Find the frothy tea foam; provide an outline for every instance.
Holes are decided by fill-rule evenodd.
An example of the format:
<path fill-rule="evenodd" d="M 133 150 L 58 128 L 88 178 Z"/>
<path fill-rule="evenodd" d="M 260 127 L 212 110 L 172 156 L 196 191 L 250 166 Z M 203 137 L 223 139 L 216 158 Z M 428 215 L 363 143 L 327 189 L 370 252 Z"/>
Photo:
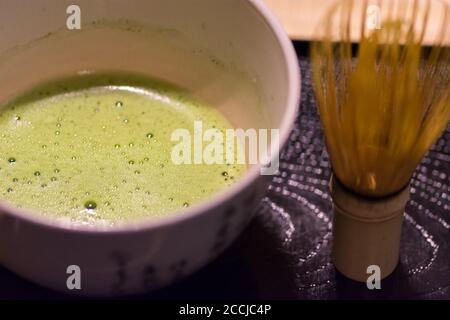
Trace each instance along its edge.
<path fill-rule="evenodd" d="M 31 209 L 44 215 L 70 219 L 73 223 L 93 225 L 100 223 L 112 224 L 148 217 L 160 217 L 206 198 L 236 181 L 246 169 L 244 165 L 174 165 L 171 159 L 171 150 L 175 143 L 170 140 L 171 134 L 176 128 L 185 128 L 192 131 L 194 120 L 201 120 L 205 128 L 216 128 L 222 132 L 232 127 L 218 111 L 189 97 L 186 92 L 162 83 L 130 75 L 96 75 L 63 80 L 42 86 L 2 108 L 0 112 L 0 196 L 15 206 Z"/>

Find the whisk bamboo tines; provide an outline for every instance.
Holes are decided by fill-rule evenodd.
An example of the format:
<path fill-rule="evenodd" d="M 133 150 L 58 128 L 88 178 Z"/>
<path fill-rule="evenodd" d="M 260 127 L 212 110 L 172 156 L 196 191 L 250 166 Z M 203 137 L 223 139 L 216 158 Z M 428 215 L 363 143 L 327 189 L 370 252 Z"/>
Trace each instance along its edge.
<path fill-rule="evenodd" d="M 339 182 L 335 181 L 332 188 L 335 205 L 335 238 L 334 261 L 339 260 L 342 268 L 352 269 L 360 260 L 357 276 L 353 270 L 349 276 L 353 278 L 366 277 L 363 263 L 378 262 L 385 265 L 385 275 L 389 274 L 396 265 L 398 257 L 398 243 L 380 243 L 381 239 L 389 238 L 391 242 L 399 242 L 401 222 L 396 216 L 401 215 L 407 199 L 405 190 L 417 165 L 434 142 L 446 127 L 450 118 L 450 15 L 449 4 L 441 1 L 400 0 L 368 1 L 341 0 L 328 14 L 321 27 L 321 39 L 313 44 L 311 50 L 314 86 L 327 146 L 335 177 Z M 369 228 L 367 224 L 376 222 L 381 226 L 377 229 Z M 370 25 L 367 19 L 378 19 L 382 23 Z M 344 253 L 346 247 L 357 254 Z M 345 267 L 345 259 L 354 261 Z M 370 11 L 379 17 L 368 16 Z M 348 241 L 358 242 L 349 245 Z M 344 232 L 346 237 L 338 236 Z M 352 44 L 357 39 L 358 45 Z M 352 237 L 352 233 L 360 238 Z"/>
<path fill-rule="evenodd" d="M 352 20 L 368 8 L 368 0 L 358 11 L 353 0 L 344 1 L 329 14 L 324 27 L 325 35 L 322 41 L 313 44 L 312 51 L 315 91 L 334 172 L 344 185 L 357 193 L 373 197 L 381 197 L 398 192 L 406 186 L 420 160 L 447 125 L 450 115 L 449 85 L 450 81 L 450 51 L 448 46 L 442 46 L 450 31 L 450 17 L 448 5 L 443 4 L 443 21 L 437 31 L 435 45 L 428 49 L 421 44 L 430 20 L 429 13 L 430 1 L 394 1 L 382 1 L 391 11 L 381 25 L 381 29 L 367 30 L 365 24 L 360 25 L 361 35 L 355 59 L 352 58 Z"/>

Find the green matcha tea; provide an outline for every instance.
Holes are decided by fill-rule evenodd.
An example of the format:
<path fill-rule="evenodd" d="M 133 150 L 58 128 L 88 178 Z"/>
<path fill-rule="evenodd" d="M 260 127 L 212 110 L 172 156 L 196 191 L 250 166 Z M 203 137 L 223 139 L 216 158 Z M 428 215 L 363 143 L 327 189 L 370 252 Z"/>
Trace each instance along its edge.
<path fill-rule="evenodd" d="M 205 128 L 215 128 L 223 132 L 232 126 L 216 109 L 192 99 L 185 91 L 166 84 L 132 75 L 110 75 L 82 76 L 46 84 L 9 103 L 0 110 L 0 196 L 13 205 L 22 208 L 31 209 L 44 215 L 70 220 L 75 224 L 95 225 L 100 224 L 112 225 L 123 222 L 149 217 L 160 217 L 198 202 L 225 188 L 237 180 L 245 170 L 244 165 L 217 164 L 175 165 L 170 156 L 175 142 L 171 141 L 171 133 L 178 128 L 188 129 L 193 135 L 193 121 L 202 121 Z"/>

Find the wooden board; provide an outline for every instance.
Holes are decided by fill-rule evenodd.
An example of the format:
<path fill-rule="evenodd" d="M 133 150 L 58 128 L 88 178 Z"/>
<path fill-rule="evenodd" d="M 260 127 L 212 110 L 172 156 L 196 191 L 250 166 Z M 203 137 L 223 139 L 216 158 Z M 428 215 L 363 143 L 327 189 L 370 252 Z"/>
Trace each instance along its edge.
<path fill-rule="evenodd" d="M 286 31 L 291 38 L 295 40 L 311 40 L 317 38 L 317 27 L 323 17 L 329 9 L 337 0 L 263 0 L 272 10 L 282 23 Z M 425 39 L 425 43 L 433 43 L 438 32 L 441 20 L 442 6 L 433 6 L 431 12 L 430 27 Z M 450 42 L 450 32 L 447 32 L 446 44 Z M 450 0 L 442 0 L 448 3 L 450 3 Z M 386 2 L 391 0 L 383 0 Z M 438 2 L 432 1 L 436 4 Z"/>

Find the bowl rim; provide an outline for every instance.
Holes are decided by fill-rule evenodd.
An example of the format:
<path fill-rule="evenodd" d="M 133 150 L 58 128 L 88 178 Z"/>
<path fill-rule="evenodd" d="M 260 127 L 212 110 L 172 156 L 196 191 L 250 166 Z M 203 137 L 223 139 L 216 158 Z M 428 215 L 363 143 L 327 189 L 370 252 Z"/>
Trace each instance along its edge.
<path fill-rule="evenodd" d="M 261 164 L 257 163 L 237 181 L 226 189 L 218 192 L 214 196 L 188 208 L 176 210 L 167 216 L 156 218 L 150 218 L 135 222 L 129 222 L 110 227 L 75 225 L 34 213 L 31 209 L 16 208 L 0 198 L 0 217 L 9 216 L 23 220 L 28 223 L 49 229 L 83 234 L 100 235 L 122 234 L 153 230 L 184 222 L 211 211 L 219 205 L 227 202 L 248 187 L 258 179 L 260 174 Z M 279 21 L 262 0 L 243 0 L 263 19 L 277 41 L 284 58 L 284 66 L 286 70 L 288 87 L 287 94 L 286 111 L 281 121 L 279 138 L 280 142 L 277 148 L 271 147 L 271 158 L 278 154 L 287 141 L 294 124 L 298 110 L 301 88 L 299 62 L 294 47 Z"/>

